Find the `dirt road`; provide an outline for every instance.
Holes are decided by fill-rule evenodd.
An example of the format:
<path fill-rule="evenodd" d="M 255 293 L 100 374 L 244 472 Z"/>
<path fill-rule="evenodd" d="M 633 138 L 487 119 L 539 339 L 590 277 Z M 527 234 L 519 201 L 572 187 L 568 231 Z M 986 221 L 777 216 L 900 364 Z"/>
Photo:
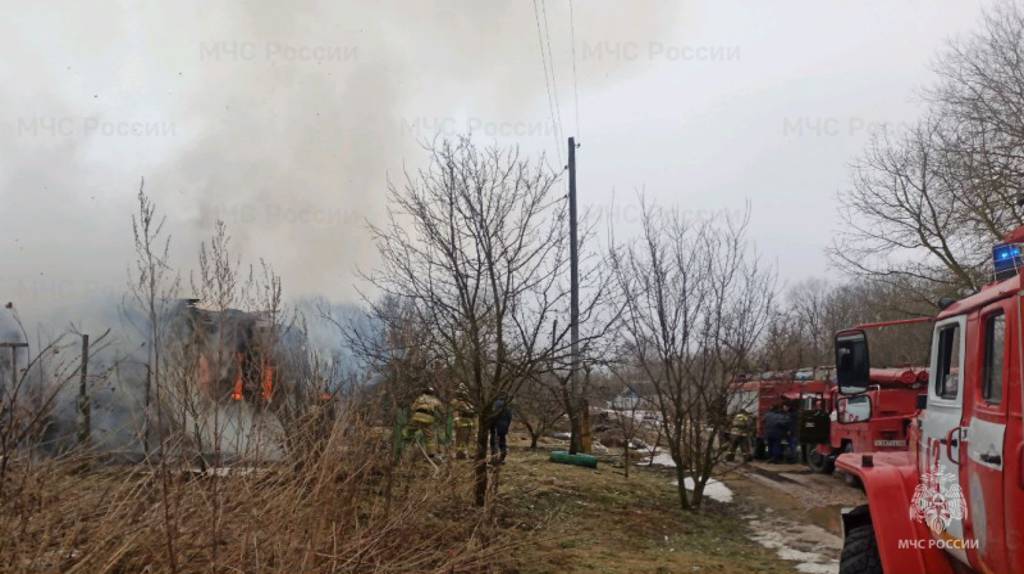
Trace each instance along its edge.
<path fill-rule="evenodd" d="M 864 504 L 864 495 L 859 489 L 847 485 L 841 478 L 814 473 L 803 465 L 774 465 L 761 462 L 753 462 L 733 472 L 723 480 L 733 490 L 752 503 L 746 507 L 749 512 L 742 517 L 748 522 L 755 541 L 776 553 L 778 557 L 795 563 L 796 571 L 812 574 L 829 574 L 838 572 L 838 561 L 842 546 L 840 512 L 842 508 Z"/>

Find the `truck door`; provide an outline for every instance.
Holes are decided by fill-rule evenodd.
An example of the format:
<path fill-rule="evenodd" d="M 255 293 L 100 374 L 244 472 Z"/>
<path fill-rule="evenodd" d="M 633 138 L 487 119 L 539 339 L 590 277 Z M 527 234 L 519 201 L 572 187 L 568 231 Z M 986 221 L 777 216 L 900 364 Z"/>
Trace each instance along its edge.
<path fill-rule="evenodd" d="M 962 445 L 966 452 L 961 480 L 966 496 L 968 513 L 967 520 L 972 538 L 977 541 L 977 558 L 984 566 L 981 571 L 1009 571 L 1004 540 L 1005 499 L 1004 482 L 1004 462 L 1007 456 L 1004 449 L 1007 414 L 1004 398 L 1004 389 L 1009 378 L 1010 363 L 1015 361 L 1010 351 L 1016 320 L 1012 312 L 1012 300 L 1005 300 L 982 309 L 979 320 L 980 346 L 979 353 L 970 355 L 982 359 L 981 364 L 969 367 L 965 398 L 969 403 L 966 409 L 967 433 Z"/>
<path fill-rule="evenodd" d="M 802 445 L 809 445 L 816 446 L 820 444 L 828 444 L 830 435 L 830 420 L 824 397 L 820 394 L 805 394 L 801 398 L 799 440 Z"/>
<path fill-rule="evenodd" d="M 914 495 L 911 513 L 913 518 L 926 524 L 936 538 L 948 542 L 952 539 L 963 540 L 966 504 L 960 487 L 961 443 L 964 433 L 961 425 L 963 409 L 965 344 L 967 325 L 966 316 L 958 316 L 937 322 L 932 341 L 931 364 L 932 381 L 929 386 L 928 406 L 927 413 L 922 422 L 921 450 L 925 464 L 921 469 L 920 483 Z M 966 554 L 962 551 L 953 551 L 959 559 L 966 561 Z"/>

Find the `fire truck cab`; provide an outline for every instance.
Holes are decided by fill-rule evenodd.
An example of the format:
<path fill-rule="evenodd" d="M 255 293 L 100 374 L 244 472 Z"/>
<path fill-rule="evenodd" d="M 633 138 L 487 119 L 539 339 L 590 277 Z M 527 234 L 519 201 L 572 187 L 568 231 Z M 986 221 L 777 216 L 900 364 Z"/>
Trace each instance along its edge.
<path fill-rule="evenodd" d="M 807 465 L 814 471 L 829 474 L 833 471 L 835 460 L 841 453 L 907 450 L 909 429 L 918 410 L 920 399 L 928 380 L 928 370 L 919 368 L 871 368 L 870 373 L 870 385 L 865 393 L 855 396 L 843 396 L 834 384 L 819 400 L 805 401 L 801 410 L 800 440 L 807 448 Z"/>
<path fill-rule="evenodd" d="M 934 319 L 926 409 L 911 422 L 909 451 L 844 454 L 837 459 L 836 467 L 861 479 L 869 504 L 843 512 L 844 546 L 839 573 L 935 574 L 961 572 L 1011 573 L 1024 571 L 1024 483 L 1024 435 L 1022 431 L 1022 365 L 1024 358 L 1021 269 L 1024 227 L 1009 235 L 994 251 L 997 280 L 974 295 L 949 305 Z M 864 396 L 870 385 L 867 337 L 863 329 L 852 329 L 836 335 L 837 384 L 845 397 Z"/>

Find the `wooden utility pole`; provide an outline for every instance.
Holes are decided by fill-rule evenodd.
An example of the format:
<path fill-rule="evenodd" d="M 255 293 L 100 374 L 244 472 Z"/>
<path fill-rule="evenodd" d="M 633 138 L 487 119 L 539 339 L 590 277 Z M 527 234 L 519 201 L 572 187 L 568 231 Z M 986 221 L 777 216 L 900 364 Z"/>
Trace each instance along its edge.
<path fill-rule="evenodd" d="M 571 352 L 570 363 L 571 375 L 570 386 L 572 393 L 572 400 L 574 409 L 580 409 L 581 405 L 578 384 L 579 350 L 579 296 L 577 211 L 576 184 L 576 165 L 575 156 L 576 146 L 574 137 L 569 137 L 568 142 L 569 203 L 570 259 L 570 320 Z M 575 427 L 571 429 L 570 454 L 576 454 L 581 446 L 582 422 L 581 418 L 582 414 L 577 411 L 576 421 L 569 421 Z"/>
<path fill-rule="evenodd" d="M 81 445 L 87 445 L 91 437 L 91 406 L 88 394 L 87 384 L 88 368 L 89 346 L 89 335 L 83 333 L 82 338 L 82 344 L 80 378 L 78 402 L 78 422 L 79 426 L 78 435 L 78 443 Z"/>

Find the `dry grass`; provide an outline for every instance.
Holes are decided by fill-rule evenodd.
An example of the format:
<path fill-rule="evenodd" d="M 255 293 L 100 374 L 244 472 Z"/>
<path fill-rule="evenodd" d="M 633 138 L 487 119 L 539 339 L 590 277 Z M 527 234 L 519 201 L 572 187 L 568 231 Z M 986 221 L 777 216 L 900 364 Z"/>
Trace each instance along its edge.
<path fill-rule="evenodd" d="M 789 572 L 792 568 L 747 539 L 741 500 L 728 505 L 711 504 L 699 515 L 680 512 L 669 472 L 638 467 L 625 479 L 621 470 L 605 464 L 597 471 L 546 462 L 546 452 L 514 448 L 508 463 L 492 479 L 501 491 L 483 510 L 472 506 L 472 465 L 466 460 L 443 466 L 438 477 L 426 462 L 409 453 L 403 464 L 393 468 L 387 433 L 361 424 L 337 424 L 327 443 L 292 460 L 205 474 L 169 468 L 170 520 L 164 518 L 159 464 L 113 465 L 85 455 L 13 461 L 0 504 L 0 572 L 171 572 L 166 533 L 172 532 L 175 568 L 180 572 L 435 572 L 440 573 L 681 572 Z"/>
<path fill-rule="evenodd" d="M 338 424 L 322 449 L 310 449 L 299 461 L 269 463 L 217 473 L 191 473 L 183 466 L 168 467 L 168 512 L 165 517 L 160 464 L 115 466 L 83 454 L 43 460 L 13 459 L 0 503 L 0 571 L 12 572 L 502 572 L 505 568 L 493 558 L 502 554 L 506 541 L 490 528 L 486 510 L 473 509 L 468 493 L 470 468 L 461 466 L 437 479 L 422 459 L 393 468 L 390 445 L 365 426 Z"/>

